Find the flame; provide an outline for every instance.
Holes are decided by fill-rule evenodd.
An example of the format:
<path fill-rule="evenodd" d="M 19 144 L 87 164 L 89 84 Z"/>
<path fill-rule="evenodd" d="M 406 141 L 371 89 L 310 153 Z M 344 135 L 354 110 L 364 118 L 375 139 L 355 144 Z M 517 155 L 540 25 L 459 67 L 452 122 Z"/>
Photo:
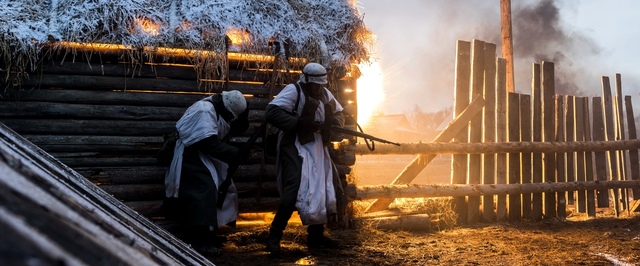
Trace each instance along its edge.
<path fill-rule="evenodd" d="M 362 74 L 357 81 L 357 86 L 358 122 L 362 127 L 367 123 L 374 112 L 381 104 L 384 97 L 382 72 L 379 63 L 376 61 L 371 63 L 367 63 L 359 65 L 360 70 Z"/>
<path fill-rule="evenodd" d="M 152 20 L 148 18 L 142 17 L 140 17 L 135 19 L 136 28 L 141 30 L 145 33 L 152 36 L 157 36 L 160 32 L 160 25 Z"/>
<path fill-rule="evenodd" d="M 229 28 L 231 29 L 227 30 L 226 34 L 229 38 L 231 40 L 231 44 L 235 46 L 241 46 L 244 42 L 248 42 L 249 40 L 249 35 L 247 31 L 241 29 Z"/>

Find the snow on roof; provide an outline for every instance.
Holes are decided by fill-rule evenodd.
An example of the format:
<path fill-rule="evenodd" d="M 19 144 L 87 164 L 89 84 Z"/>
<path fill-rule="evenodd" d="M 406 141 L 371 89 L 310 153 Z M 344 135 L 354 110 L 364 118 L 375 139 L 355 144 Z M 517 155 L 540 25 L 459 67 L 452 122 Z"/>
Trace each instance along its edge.
<path fill-rule="evenodd" d="M 225 37 L 231 30 L 248 32 L 248 39 L 238 48 L 240 52 L 270 53 L 268 46 L 269 41 L 288 42 L 291 56 L 305 58 L 316 61 L 326 60 L 325 65 L 344 66 L 369 60 L 369 49 L 373 36 L 364 25 L 362 16 L 355 6 L 357 0 L 291 0 L 287 1 L 273 0 L 183 0 L 179 1 L 153 0 L 53 0 L 46 1 L 33 0 L 0 0 L 0 31 L 0 47 L 5 55 L 9 50 L 14 57 L 3 56 L 4 61 L 15 66 L 21 56 L 35 62 L 37 53 L 43 44 L 62 44 L 55 41 L 120 44 L 130 47 L 162 47 L 210 50 L 221 52 L 225 51 Z"/>

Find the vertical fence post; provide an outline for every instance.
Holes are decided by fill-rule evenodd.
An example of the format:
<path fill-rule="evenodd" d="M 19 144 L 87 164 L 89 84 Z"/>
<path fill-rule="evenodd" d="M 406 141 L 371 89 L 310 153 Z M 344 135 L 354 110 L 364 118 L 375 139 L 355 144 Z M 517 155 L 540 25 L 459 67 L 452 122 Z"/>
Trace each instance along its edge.
<path fill-rule="evenodd" d="M 592 97 L 593 115 L 592 113 L 593 121 L 593 141 L 605 141 L 605 133 L 603 117 L 603 108 L 602 101 L 601 97 Z M 595 156 L 596 180 L 601 181 L 607 181 L 607 155 L 605 151 L 596 151 Z M 597 199 L 597 207 L 602 208 L 609 207 L 609 194 L 607 189 L 601 189 L 596 191 Z"/>
<path fill-rule="evenodd" d="M 508 140 L 511 142 L 515 142 L 520 141 L 520 104 L 519 95 L 515 93 L 508 93 Z M 509 184 L 517 184 L 521 183 L 520 170 L 520 155 L 519 151 L 514 153 L 509 153 L 508 158 L 508 170 Z M 521 194 L 517 192 L 508 194 L 508 216 L 510 221 L 519 221 L 521 218 Z"/>
<path fill-rule="evenodd" d="M 621 75 L 617 72 L 615 81 L 616 87 L 616 97 L 614 101 L 616 110 L 616 140 L 622 140 L 626 139 L 625 132 L 624 119 L 624 115 L 622 106 L 623 102 L 622 97 L 622 90 Z M 626 166 L 629 165 L 625 162 L 627 158 L 625 149 L 617 151 L 618 157 L 619 172 L 620 180 L 626 180 L 627 173 Z M 629 211 L 628 204 L 628 193 L 629 189 L 622 189 L 621 192 L 623 208 Z"/>
<path fill-rule="evenodd" d="M 496 96 L 496 118 L 497 122 L 496 127 L 496 142 L 506 142 L 506 135 L 507 129 L 506 125 L 507 117 L 507 99 L 506 76 L 506 63 L 505 59 L 499 58 L 497 61 L 497 73 Z M 496 184 L 507 184 L 507 153 L 498 153 L 496 156 Z M 496 220 L 501 221 L 506 220 L 506 195 L 497 195 Z"/>
<path fill-rule="evenodd" d="M 531 101 L 530 95 L 521 94 L 520 97 L 520 135 L 520 141 L 526 142 L 530 142 L 532 138 Z M 532 157 L 531 153 L 521 153 L 521 183 L 532 183 Z M 526 193 L 522 195 L 522 216 L 527 218 L 531 217 L 532 204 L 531 206 L 532 198 L 532 193 Z"/>
<path fill-rule="evenodd" d="M 564 101 L 564 97 L 561 95 L 556 95 L 555 100 L 556 127 L 556 131 L 555 135 L 556 137 L 555 141 L 560 142 L 565 142 L 565 125 L 564 116 L 565 112 Z M 557 169 L 556 174 L 556 178 L 557 182 L 566 182 L 567 179 L 566 174 L 566 153 L 562 152 L 556 154 L 556 165 Z M 557 192 L 557 215 L 562 218 L 566 217 L 566 192 Z"/>
<path fill-rule="evenodd" d="M 605 140 L 615 140 L 615 125 L 612 102 L 611 87 L 609 77 L 603 76 L 601 77 L 602 84 L 602 93 L 603 117 L 605 132 Z M 616 155 L 616 151 L 607 151 L 607 163 L 609 171 L 608 170 L 609 175 L 608 180 L 619 180 L 618 176 Z M 613 189 L 613 206 L 616 217 L 618 218 L 620 209 L 619 206 L 619 189 Z"/>
<path fill-rule="evenodd" d="M 454 117 L 456 117 L 465 110 L 469 103 L 471 64 L 470 58 L 471 54 L 471 46 L 470 42 L 461 41 L 457 41 L 457 53 L 455 71 L 455 86 Z M 463 154 L 454 154 L 452 157 L 452 169 L 451 184 L 466 184 L 467 160 L 467 155 Z M 454 209 L 458 219 L 458 224 L 466 223 L 467 219 L 467 215 L 465 197 L 454 197 Z M 468 142 L 468 127 L 460 131 L 460 133 L 452 140 L 458 142 Z"/>
<path fill-rule="evenodd" d="M 591 125 L 589 117 L 590 112 L 589 103 L 589 97 L 582 97 L 583 105 L 583 109 L 582 111 L 584 119 L 584 141 L 592 141 L 591 130 Z M 585 177 L 587 181 L 594 181 L 593 155 L 593 151 L 585 151 L 585 161 L 586 175 Z M 594 190 L 586 190 L 586 199 L 587 215 L 590 217 L 596 217 L 595 204 L 595 195 Z"/>
<path fill-rule="evenodd" d="M 555 117 L 554 113 L 555 109 L 555 103 L 554 99 L 555 91 L 555 80 L 554 63 L 543 61 L 542 64 L 542 91 L 543 125 L 543 141 L 547 142 L 555 140 Z M 544 182 L 556 182 L 555 152 L 547 152 L 543 154 L 544 166 L 544 171 L 543 178 Z M 545 218 L 551 218 L 556 217 L 556 192 L 547 192 L 545 195 Z"/>
<path fill-rule="evenodd" d="M 568 95 L 566 98 L 566 106 L 565 121 L 566 125 L 565 127 L 566 135 L 565 137 L 568 142 L 575 141 L 575 109 L 574 105 L 575 101 L 575 96 Z M 576 158 L 576 152 L 567 152 L 566 156 L 567 160 L 567 166 L 566 170 L 567 174 L 567 182 L 576 182 L 576 168 L 575 164 Z M 574 191 L 567 191 L 567 203 L 570 205 L 575 204 L 575 195 Z"/>
<path fill-rule="evenodd" d="M 631 96 L 625 96 L 625 102 L 627 117 L 627 122 L 629 135 L 629 139 L 637 139 L 637 134 L 635 121 L 631 98 Z M 631 177 L 630 179 L 634 179 L 636 180 L 640 179 L 640 165 L 638 149 L 629 150 L 630 171 Z M 632 189 L 632 194 L 634 200 L 640 199 L 640 189 Z"/>
<path fill-rule="evenodd" d="M 584 103 L 581 97 L 575 97 L 575 136 L 574 141 L 584 141 L 584 112 L 583 114 L 584 107 Z M 575 153 L 576 155 L 576 181 L 581 182 L 586 181 L 585 174 L 585 151 L 580 151 Z M 586 212 L 586 190 L 577 190 L 577 195 L 576 208 L 579 213 L 583 213 Z"/>
<path fill-rule="evenodd" d="M 471 48 L 471 86 L 470 99 L 483 94 L 484 76 L 484 53 L 485 43 L 482 41 L 474 39 Z M 482 179 L 481 177 L 482 173 L 482 154 L 470 154 L 468 158 L 468 184 L 480 184 Z M 480 204 L 480 196 L 467 196 L 467 223 L 477 223 L 480 219 L 480 214 L 479 210 Z M 478 116 L 470 121 L 469 128 L 469 143 L 477 143 L 482 142 L 482 116 Z"/>
<path fill-rule="evenodd" d="M 491 143 L 495 143 L 496 136 L 495 132 L 496 124 L 496 57 L 496 44 L 486 43 L 485 46 L 485 52 L 484 65 L 485 69 L 484 80 L 484 89 L 483 93 L 485 101 L 483 127 L 484 131 L 483 138 L 483 142 Z M 496 173 L 495 170 L 495 154 L 483 154 L 483 184 L 495 184 Z M 494 198 L 493 194 L 488 196 L 483 196 L 482 200 L 483 221 L 492 221 L 495 219 L 494 208 Z"/>
<path fill-rule="evenodd" d="M 542 128 L 538 125 L 542 125 L 542 94 L 540 80 L 540 64 L 535 64 L 534 62 L 532 70 L 532 103 L 533 125 L 537 125 L 532 130 L 533 141 L 542 142 Z M 533 183 L 542 183 L 542 153 L 532 153 L 533 176 L 532 177 Z M 542 219 L 542 193 L 534 193 L 532 200 L 532 208 L 531 219 L 534 221 L 538 221 Z"/>

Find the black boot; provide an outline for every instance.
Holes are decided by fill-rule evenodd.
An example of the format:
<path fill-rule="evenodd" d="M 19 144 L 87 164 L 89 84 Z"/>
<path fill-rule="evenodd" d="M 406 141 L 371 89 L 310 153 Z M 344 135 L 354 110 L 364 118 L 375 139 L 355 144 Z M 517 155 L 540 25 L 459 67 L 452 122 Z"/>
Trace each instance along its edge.
<path fill-rule="evenodd" d="M 192 248 L 202 255 L 211 257 L 212 256 L 216 257 L 222 255 L 222 249 L 216 247 L 210 243 L 209 237 L 211 233 L 208 226 L 188 226 L 184 229 L 183 236 L 183 240 L 192 246 Z"/>
<path fill-rule="evenodd" d="M 279 253 L 281 249 L 280 246 L 280 242 L 283 235 L 283 231 L 273 228 L 271 228 L 268 236 L 265 243 L 267 251 L 271 252 L 271 253 L 275 254 Z"/>
<path fill-rule="evenodd" d="M 336 249 L 340 247 L 340 243 L 339 242 L 324 235 L 324 224 L 317 224 L 315 225 L 309 225 L 307 229 L 308 234 L 307 241 L 307 248 L 321 248 Z"/>

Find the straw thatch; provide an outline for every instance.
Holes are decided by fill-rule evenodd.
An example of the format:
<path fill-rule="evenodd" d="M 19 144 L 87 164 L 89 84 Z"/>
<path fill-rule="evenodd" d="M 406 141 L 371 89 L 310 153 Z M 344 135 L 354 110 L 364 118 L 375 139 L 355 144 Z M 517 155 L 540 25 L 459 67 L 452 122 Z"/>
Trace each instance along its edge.
<path fill-rule="evenodd" d="M 145 59 L 146 53 L 160 47 L 181 48 L 198 51 L 213 51 L 216 56 L 206 53 L 209 58 L 208 65 L 221 65 L 227 48 L 226 39 L 230 32 L 245 32 L 241 45 L 237 40 L 231 44 L 231 51 L 247 53 L 273 54 L 273 47 L 268 46 L 270 42 L 288 43 L 288 57 L 299 57 L 321 62 L 327 66 L 341 66 L 345 67 L 368 60 L 368 49 L 372 34 L 366 28 L 353 0 L 289 0 L 285 1 L 269 0 L 258 1 L 250 0 L 145 0 L 0 0 L 0 57 L 0 71 L 3 75 L 3 82 L 15 81 L 15 75 L 37 68 L 44 46 L 54 51 L 68 48 L 68 42 L 81 43 L 103 43 L 124 45 L 134 51 L 139 51 L 146 47 L 142 53 L 129 53 L 135 59 Z M 204 53 L 192 55 L 196 62 L 201 61 Z"/>

